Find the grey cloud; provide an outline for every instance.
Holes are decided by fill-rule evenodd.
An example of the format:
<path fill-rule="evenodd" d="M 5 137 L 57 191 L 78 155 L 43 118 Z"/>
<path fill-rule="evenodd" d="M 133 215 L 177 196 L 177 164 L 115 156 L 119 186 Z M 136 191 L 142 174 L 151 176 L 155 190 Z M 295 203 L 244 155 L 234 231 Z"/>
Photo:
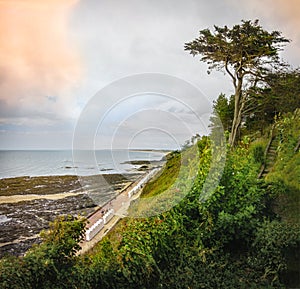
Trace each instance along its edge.
<path fill-rule="evenodd" d="M 298 25 L 294 25 L 296 20 L 291 21 L 284 9 L 277 9 L 277 4 L 272 7 L 274 13 L 270 13 L 266 7 L 273 1 L 269 0 L 264 1 L 214 0 L 188 0 L 184 1 L 174 0 L 151 1 L 147 0 L 131 0 L 127 1 L 111 0 L 81 0 L 74 9 L 70 23 L 69 31 L 75 51 L 81 50 L 81 61 L 85 66 L 85 75 L 84 84 L 78 84 L 78 89 L 74 89 L 68 97 L 55 89 L 48 91 L 38 90 L 40 102 L 35 102 L 36 97 L 31 95 L 30 84 L 23 85 L 23 89 L 17 90 L 19 98 L 25 99 L 25 104 L 17 101 L 8 103 L 0 100 L 0 117 L 3 121 L 4 129 L 20 120 L 19 127 L 25 131 L 31 131 L 44 126 L 45 130 L 50 126 L 57 131 L 57 138 L 60 138 L 60 132 L 68 128 L 69 136 L 76 121 L 75 117 L 71 116 L 75 109 L 81 110 L 84 114 L 84 105 L 99 90 L 115 80 L 125 76 L 147 72 L 155 72 L 167 74 L 181 78 L 198 87 L 207 100 L 211 102 L 222 92 L 228 95 L 233 91 L 230 79 L 217 71 L 209 75 L 206 72 L 207 66 L 183 50 L 184 43 L 197 37 L 199 29 L 212 28 L 214 24 L 231 26 L 243 19 L 252 19 L 259 18 L 263 26 L 271 30 L 282 30 L 286 36 L 294 40 L 287 48 L 284 54 L 287 61 L 292 61 L 293 66 L 298 66 L 300 60 L 299 45 L 300 41 Z M 173 114 L 189 123 L 196 130 L 197 120 L 193 117 L 194 111 L 198 114 L 203 116 L 202 121 L 206 126 L 209 113 L 209 106 L 201 104 L 201 97 L 192 104 L 192 109 L 172 102 L 158 102 L 154 99 L 149 99 L 146 103 L 146 108 L 156 108 Z M 130 110 L 120 112 L 116 111 L 108 120 L 103 135 L 109 135 L 124 119 L 130 115 Z M 147 120 L 138 115 L 135 121 L 122 123 L 122 134 L 131 133 L 137 130 L 141 124 L 147 125 Z M 90 118 L 82 126 L 83 137 L 93 138 L 95 131 L 89 132 L 88 128 L 95 125 L 95 119 L 99 113 L 99 106 L 95 106 Z M 12 87 L 7 87 L 7 72 L 4 76 L 2 68 L 0 74 L 0 80 L 1 96 L 9 93 Z M 104 108 L 109 100 L 114 98 L 114 92 L 101 100 L 100 103 Z M 160 122 L 167 122 L 166 117 L 152 114 Z M 136 109 L 143 108 L 143 103 L 133 103 L 131 107 Z M 172 130 L 172 122 L 164 124 L 168 130 Z M 55 147 L 55 133 L 49 143 Z M 26 125 L 20 125 L 23 119 L 27 120 Z M 68 75 L 63 74 L 62 79 L 68 80 Z M 36 126 L 39 120 L 43 120 L 40 126 Z M 184 137 L 179 129 L 178 137 Z M 126 137 L 119 142 L 126 143 Z M 48 71 L 42 71 L 46 76 Z M 81 105 L 73 105 L 77 102 Z"/>

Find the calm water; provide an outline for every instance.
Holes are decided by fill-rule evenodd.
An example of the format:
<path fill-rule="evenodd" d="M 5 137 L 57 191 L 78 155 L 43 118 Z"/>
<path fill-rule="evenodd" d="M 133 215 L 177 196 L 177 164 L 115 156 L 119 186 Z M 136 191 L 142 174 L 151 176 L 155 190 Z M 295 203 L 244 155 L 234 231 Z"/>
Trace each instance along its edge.
<path fill-rule="evenodd" d="M 0 151 L 0 178 L 4 178 L 22 176 L 37 176 L 60 175 L 78 175 L 82 176 L 107 173 L 130 173 L 140 166 L 134 165 L 125 162 L 137 160 L 157 161 L 161 160 L 165 153 L 156 151 L 151 151 L 109 150 L 99 150 L 97 151 L 77 151 L 73 153 L 70 151 Z"/>

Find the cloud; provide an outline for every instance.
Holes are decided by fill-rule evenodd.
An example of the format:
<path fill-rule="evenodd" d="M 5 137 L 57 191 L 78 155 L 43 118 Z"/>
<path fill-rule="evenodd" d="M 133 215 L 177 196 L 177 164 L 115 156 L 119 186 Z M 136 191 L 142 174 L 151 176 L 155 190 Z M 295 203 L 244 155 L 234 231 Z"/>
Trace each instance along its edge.
<path fill-rule="evenodd" d="M 0 0 L 0 100 L 8 109 L 6 113 L 13 112 L 12 117 L 17 117 L 16 112 L 29 115 L 38 113 L 51 112 L 63 115 L 68 108 L 71 98 L 70 94 L 68 94 L 69 89 L 76 85 L 81 75 L 81 61 L 68 36 L 68 19 L 73 8 L 77 1 L 73 0 L 45 0 L 41 1 L 31 0 L 22 1 L 12 0 Z M 52 105 L 48 105 L 51 101 Z"/>
<path fill-rule="evenodd" d="M 294 65 L 299 64 L 300 46 L 300 33 L 299 29 L 300 23 L 300 9 L 299 0 L 266 0 L 262 1 L 260 0 L 244 1 L 242 2 L 238 0 L 226 0 L 234 9 L 244 16 L 244 20 L 253 19 L 259 19 L 262 27 L 270 31 L 277 30 L 282 32 L 283 36 L 293 41 L 289 45 L 288 43 L 282 54 L 284 59 L 285 59 L 290 63 Z"/>
<path fill-rule="evenodd" d="M 45 131 L 57 129 L 57 137 L 53 134 L 41 136 L 41 146 L 56 146 L 56 142 L 62 138 L 60 132 L 73 126 L 90 98 L 110 83 L 125 76 L 147 72 L 157 72 L 179 77 L 197 86 L 211 102 L 222 92 L 228 95 L 233 94 L 233 87 L 229 77 L 218 72 L 207 75 L 207 65 L 192 57 L 183 49 L 184 43 L 197 37 L 199 30 L 207 28 L 213 29 L 213 24 L 231 26 L 243 20 L 260 18 L 260 23 L 264 29 L 281 31 L 285 37 L 292 39 L 292 43 L 287 45 L 282 55 L 291 64 L 298 65 L 300 60 L 299 9 L 298 0 L 255 0 L 251 1 L 229 0 L 194 0 L 180 1 L 168 0 L 160 1 L 138 0 L 123 1 L 119 0 L 0 0 L 0 128 L 3 132 L 2 140 L 7 138 L 4 133 L 10 130 L 25 131 Z M 129 114 L 144 107 L 157 109 L 172 113 L 193 124 L 192 112 L 185 107 L 170 102 L 161 104 L 154 99 L 147 98 L 147 101 L 128 102 L 128 106 L 120 106 L 121 110 L 111 111 L 106 127 L 108 132 Z M 12 132 L 7 140 L 22 148 L 23 143 L 30 143 L 25 139 L 28 135 L 19 134 L 17 139 L 12 137 Z M 99 110 L 114 96 L 109 95 L 103 98 L 95 109 L 94 116 L 99 115 Z M 192 107 L 203 114 L 207 108 L 197 100 Z M 135 127 L 133 120 L 122 132 Z M 167 120 L 157 116 L 157 120 L 162 122 Z M 141 117 L 140 124 L 147 123 Z M 86 134 L 91 138 L 95 134 Z M 87 128 L 92 123 L 86 122 Z M 37 137 L 31 138 L 38 141 Z"/>
<path fill-rule="evenodd" d="M 99 118 L 100 107 L 96 109 L 95 114 L 90 111 L 87 117 L 91 119 L 98 124 L 96 133 L 91 135 L 94 139 L 94 145 L 98 148 L 106 148 L 110 147 L 117 148 L 126 148 L 130 146 L 143 147 L 157 147 L 159 142 L 167 144 L 173 143 L 172 148 L 175 144 L 182 144 L 193 135 L 197 133 L 204 134 L 208 134 L 208 124 L 205 118 L 210 111 L 210 108 L 206 106 L 207 111 L 197 112 L 188 106 L 183 99 L 174 99 L 165 95 L 144 93 L 140 95 L 132 96 L 121 101 L 114 107 L 106 112 L 104 118 L 98 122 L 97 117 Z M 81 137 L 82 140 L 86 141 L 87 137 Z M 191 101 L 187 98 L 187 104 Z M 91 129 L 93 125 L 87 126 Z M 95 109 L 95 102 L 92 108 Z M 86 133 L 86 128 L 83 132 Z"/>
<path fill-rule="evenodd" d="M 253 17 L 256 13 L 256 16 L 261 18 L 270 20 L 273 19 L 274 23 L 284 22 L 288 25 L 291 24 L 300 24 L 299 13 L 300 12 L 299 1 L 297 0 L 266 0 L 262 1 L 258 0 L 246 1 L 242 2 L 238 0 L 226 0 L 227 4 L 234 6 L 231 8 L 236 8 L 237 10 L 244 11 L 246 16 L 253 15 Z M 295 25 L 294 30 L 298 30 L 296 25 Z"/>

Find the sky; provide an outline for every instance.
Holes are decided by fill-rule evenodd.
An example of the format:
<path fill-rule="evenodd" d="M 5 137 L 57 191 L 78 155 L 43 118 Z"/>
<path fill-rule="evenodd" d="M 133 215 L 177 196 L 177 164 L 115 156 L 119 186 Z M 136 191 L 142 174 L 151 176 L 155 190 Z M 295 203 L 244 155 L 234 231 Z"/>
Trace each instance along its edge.
<path fill-rule="evenodd" d="M 0 0 L 0 149 L 72 149 L 74 134 L 79 148 L 85 148 L 85 139 L 89 136 L 88 147 L 101 148 L 145 147 L 154 148 L 174 148 L 179 146 L 194 133 L 206 134 L 205 127 L 212 102 L 221 92 L 230 95 L 233 91 L 229 78 L 221 72 L 213 72 L 207 75 L 207 66 L 183 50 L 184 43 L 193 40 L 202 29 L 218 26 L 239 24 L 242 19 L 249 20 L 259 19 L 261 26 L 269 31 L 278 30 L 286 37 L 292 40 L 281 54 L 282 58 L 296 68 L 300 62 L 300 0 L 184 0 L 10 0 Z M 189 96 L 181 94 L 174 98 L 170 84 L 164 83 L 154 91 L 150 91 L 146 84 L 149 76 L 145 76 L 146 81 L 138 84 L 134 95 L 127 95 L 123 90 L 116 99 L 108 88 L 120 90 L 120 79 L 128 79 L 129 84 L 136 76 L 145 73 L 153 73 L 165 75 L 198 89 L 202 108 L 198 110 L 189 106 Z M 93 123 L 90 128 L 78 129 L 84 121 Z M 166 96 L 160 93 L 165 90 L 169 92 Z M 87 137 L 86 130 L 91 130 Z"/>

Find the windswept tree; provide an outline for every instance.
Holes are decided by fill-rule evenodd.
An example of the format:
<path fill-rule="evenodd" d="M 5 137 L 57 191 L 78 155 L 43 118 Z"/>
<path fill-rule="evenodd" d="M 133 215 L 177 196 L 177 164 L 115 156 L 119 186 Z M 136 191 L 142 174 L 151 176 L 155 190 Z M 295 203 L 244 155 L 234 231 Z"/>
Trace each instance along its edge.
<path fill-rule="evenodd" d="M 214 69 L 224 71 L 231 77 L 234 88 L 234 114 L 229 141 L 231 147 L 236 143 L 239 129 L 242 121 L 242 115 L 246 100 L 246 95 L 243 91 L 246 85 L 262 79 L 269 66 L 275 64 L 279 63 L 279 58 L 278 53 L 289 40 L 281 36 L 281 32 L 275 31 L 269 32 L 265 30 L 258 24 L 258 20 L 252 21 L 243 21 L 241 25 L 236 25 L 231 28 L 214 26 L 214 33 L 208 29 L 200 30 L 200 36 L 194 40 L 185 44 L 185 50 L 189 51 L 194 56 L 201 55 L 201 61 L 206 62 L 209 66 L 209 70 Z"/>

